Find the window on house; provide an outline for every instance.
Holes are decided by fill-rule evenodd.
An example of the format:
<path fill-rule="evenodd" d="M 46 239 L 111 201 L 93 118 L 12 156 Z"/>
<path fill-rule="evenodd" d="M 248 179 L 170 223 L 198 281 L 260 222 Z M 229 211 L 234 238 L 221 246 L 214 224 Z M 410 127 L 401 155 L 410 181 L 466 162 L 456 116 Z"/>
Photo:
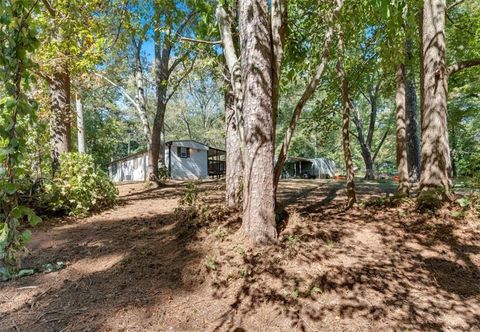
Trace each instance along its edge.
<path fill-rule="evenodd" d="M 177 147 L 177 153 L 179 157 L 184 158 L 189 158 L 190 156 L 190 149 L 186 147 Z"/>

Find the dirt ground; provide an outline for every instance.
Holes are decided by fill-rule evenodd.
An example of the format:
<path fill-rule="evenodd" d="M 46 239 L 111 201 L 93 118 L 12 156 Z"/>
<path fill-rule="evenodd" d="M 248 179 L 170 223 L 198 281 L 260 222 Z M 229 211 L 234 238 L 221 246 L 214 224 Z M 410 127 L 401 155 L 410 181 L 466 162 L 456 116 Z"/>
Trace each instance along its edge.
<path fill-rule="evenodd" d="M 345 201 L 343 183 L 326 180 L 299 180 L 281 182 L 280 199 L 290 214 L 280 233 L 278 245 L 253 248 L 239 237 L 239 220 L 234 215 L 224 222 L 214 222 L 202 227 L 189 227 L 175 209 L 185 185 L 176 182 L 159 189 L 147 188 L 142 184 L 120 185 L 120 204 L 113 209 L 84 219 L 67 218 L 47 220 L 35 230 L 24 265 L 32 268 L 48 262 L 64 261 L 67 267 L 57 272 L 39 274 L 0 284 L 0 331 L 349 331 L 480 331 L 480 220 L 471 216 L 457 221 L 446 208 L 434 214 L 418 214 L 411 204 L 389 209 L 359 206 L 347 212 L 342 207 Z M 211 208 L 223 198 L 222 182 L 208 182 L 199 185 L 205 206 Z M 395 189 L 390 185 L 364 181 L 358 187 L 361 202 L 373 195 L 384 196 Z"/>

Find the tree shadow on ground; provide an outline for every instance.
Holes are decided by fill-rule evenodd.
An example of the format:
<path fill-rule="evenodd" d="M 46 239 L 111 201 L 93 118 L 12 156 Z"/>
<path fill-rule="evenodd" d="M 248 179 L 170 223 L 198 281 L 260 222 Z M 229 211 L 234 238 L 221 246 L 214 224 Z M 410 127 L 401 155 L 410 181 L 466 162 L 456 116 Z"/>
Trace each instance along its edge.
<path fill-rule="evenodd" d="M 23 331 L 149 330 L 258 330 L 304 331 L 373 330 L 471 331 L 480 327 L 479 231 L 442 216 L 421 215 L 410 210 L 356 208 L 349 211 L 343 209 L 344 198 L 341 184 L 330 182 L 325 184 L 306 184 L 299 187 L 290 183 L 280 184 L 286 187 L 281 197 L 286 200 L 294 196 L 303 198 L 291 206 L 289 220 L 276 245 L 257 248 L 249 247 L 238 235 L 238 219 L 197 229 L 179 221 L 179 215 L 169 211 L 146 217 L 130 217 L 117 214 L 109 220 L 88 220 L 55 228 L 55 232 L 44 232 L 45 237 L 52 236 L 51 242 L 43 241 L 26 260 L 26 264 L 62 260 L 67 261 L 67 268 L 55 273 L 26 277 L 7 284 L 1 293 L 15 297 L 21 286 L 40 286 L 24 305 L 4 310 L 1 303 L 0 330 L 15 330 L 12 321 Z M 386 194 L 380 188 L 367 188 L 360 196 Z M 158 204 L 162 204 L 163 191 L 157 191 Z M 207 198 L 210 204 L 216 199 Z"/>
<path fill-rule="evenodd" d="M 8 288 L 35 287 L 43 287 L 30 300 L 21 307 L 13 309 L 0 319 L 0 330 L 45 331 L 75 330 L 104 330 L 113 328 L 109 325 L 110 318 L 121 310 L 137 310 L 146 322 L 154 315 L 158 321 L 162 319 L 161 313 L 152 311 L 153 306 L 171 301 L 171 294 L 189 292 L 203 282 L 204 276 L 198 271 L 203 254 L 188 247 L 188 243 L 194 240 L 198 229 L 178 219 L 178 214 L 166 213 L 149 217 L 108 219 L 97 222 L 85 222 L 61 227 L 54 233 L 44 235 L 52 237 L 49 242 L 47 238 L 42 239 L 36 248 L 31 248 L 33 254 L 25 258 L 24 265 L 36 266 L 44 262 L 65 261 L 67 268 L 56 273 L 35 275 L 23 278 L 8 284 Z M 118 327 L 126 322 L 118 321 Z M 50 280 L 52 286 L 47 286 Z"/>
<path fill-rule="evenodd" d="M 436 331 L 447 330 L 469 331 L 480 326 L 480 275 L 477 263 L 470 258 L 470 254 L 478 254 L 480 249 L 474 242 L 479 236 L 478 232 L 469 236 L 456 224 L 426 216 L 419 226 L 418 213 L 402 217 L 397 209 L 387 209 L 380 211 L 359 208 L 343 213 L 342 196 L 335 200 L 340 185 L 330 184 L 312 191 L 308 189 L 310 201 L 302 203 L 307 206 L 299 211 L 304 216 L 296 222 L 290 222 L 281 236 L 279 245 L 243 252 L 241 262 L 231 257 L 220 262 L 226 271 L 237 270 L 248 271 L 233 279 L 221 271 L 212 285 L 214 298 L 229 297 L 230 305 L 216 320 L 215 330 L 250 330 L 253 326 L 273 330 L 366 330 L 379 329 Z M 266 321 L 258 324 L 258 317 L 265 317 Z M 317 198 L 318 203 L 310 203 L 312 196 Z M 461 232 L 462 239 L 454 233 Z"/>

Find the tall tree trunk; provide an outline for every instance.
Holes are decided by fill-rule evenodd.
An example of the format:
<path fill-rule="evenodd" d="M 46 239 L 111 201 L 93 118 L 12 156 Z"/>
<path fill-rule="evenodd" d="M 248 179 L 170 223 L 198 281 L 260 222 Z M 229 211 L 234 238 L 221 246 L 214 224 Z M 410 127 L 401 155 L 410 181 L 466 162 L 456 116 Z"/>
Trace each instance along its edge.
<path fill-rule="evenodd" d="M 217 19 L 224 49 L 225 67 L 228 79 L 226 81 L 227 90 L 225 94 L 226 140 L 226 204 L 230 207 L 239 208 L 241 203 L 243 180 L 243 153 L 245 150 L 244 145 L 243 116 L 242 103 L 243 97 L 241 68 L 235 45 L 239 45 L 238 40 L 234 40 L 231 27 L 232 22 L 237 20 L 229 17 L 226 11 L 219 2 L 216 12 Z"/>
<path fill-rule="evenodd" d="M 450 168 L 450 156 L 447 125 L 447 96 L 448 90 L 447 81 L 448 77 L 446 64 L 445 25 L 445 0 L 425 0 L 423 8 L 422 37 L 423 61 L 422 67 L 423 75 L 423 107 L 422 124 L 421 171 L 420 185 L 421 189 L 436 188 L 441 188 L 448 194 L 450 187 L 448 172 Z"/>
<path fill-rule="evenodd" d="M 245 141 L 244 162 L 243 211 L 242 230 L 256 243 L 264 243 L 274 241 L 277 236 L 275 217 L 275 204 L 273 171 L 274 143 L 273 130 L 274 124 L 272 83 L 273 83 L 271 30 L 267 0 L 245 0 L 240 2 L 240 24 L 242 80 L 244 95 L 243 104 Z"/>
<path fill-rule="evenodd" d="M 409 188 L 409 182 L 406 139 L 406 94 L 405 71 L 404 65 L 400 65 L 397 70 L 396 108 L 396 137 L 397 165 L 399 180 L 399 192 L 406 194 L 408 194 Z"/>
<path fill-rule="evenodd" d="M 77 92 L 75 95 L 76 103 L 77 128 L 77 134 L 78 152 L 80 153 L 84 153 L 86 152 L 84 124 L 84 120 L 83 107 L 82 101 L 80 96 Z"/>
<path fill-rule="evenodd" d="M 404 73 L 406 93 L 405 94 L 406 102 L 405 100 L 406 123 L 406 138 L 408 169 L 410 182 L 418 182 L 420 177 L 420 147 L 417 116 L 417 98 L 416 94 L 414 72 L 411 66 L 412 54 L 411 47 L 411 41 L 407 40 L 405 44 L 406 52 L 406 59 Z"/>
<path fill-rule="evenodd" d="M 224 53 L 225 63 L 228 69 L 230 76 L 230 84 L 233 91 L 235 106 L 235 117 L 240 137 L 240 144 L 239 148 L 242 155 L 243 154 L 245 137 L 243 127 L 243 96 L 242 75 L 241 68 L 235 45 L 240 44 L 234 40 L 231 26 L 233 21 L 237 21 L 236 17 L 232 19 L 219 1 L 216 11 L 216 15 L 219 26 L 220 34 L 222 38 L 222 42 Z M 229 10 L 230 14 L 233 10 Z"/>
<path fill-rule="evenodd" d="M 356 198 L 352 157 L 350 146 L 349 129 L 351 105 L 349 97 L 348 85 L 343 64 L 344 49 L 343 42 L 343 35 L 339 32 L 338 49 L 337 73 L 339 77 L 341 89 L 343 111 L 342 122 L 342 140 L 346 172 L 347 196 L 347 201 L 346 208 L 349 209 L 355 204 Z M 339 26 L 336 31 L 340 31 Z"/>
<path fill-rule="evenodd" d="M 285 43 L 287 28 L 287 9 L 288 5 L 286 0 L 271 0 L 271 8 L 270 12 L 271 22 L 271 36 L 272 58 L 272 90 L 273 124 L 273 138 L 276 134 L 276 127 L 279 98 L 279 92 L 281 73 L 281 69 L 283 60 Z M 276 191 L 276 183 L 275 185 L 275 193 Z"/>
<path fill-rule="evenodd" d="M 142 42 L 133 40 L 133 44 L 135 48 L 135 74 L 136 96 L 137 107 L 142 125 L 143 133 L 146 141 L 147 147 L 147 155 L 149 156 L 149 160 L 151 160 L 152 150 L 152 134 L 148 120 L 147 111 L 144 83 L 143 69 L 141 61 L 141 50 Z M 151 167 L 147 167 L 147 171 L 146 178 L 152 180 L 156 178 L 154 172 L 155 170 Z"/>
<path fill-rule="evenodd" d="M 242 159 L 240 147 L 240 136 L 238 128 L 238 123 L 235 118 L 235 98 L 231 87 L 228 83 L 228 89 L 225 95 L 225 107 L 226 143 L 226 202 L 228 207 L 233 208 L 239 208 L 241 200 L 241 197 L 243 169 Z"/>
<path fill-rule="evenodd" d="M 368 138 L 365 140 L 363 129 L 359 114 L 357 109 L 352 109 L 350 105 L 353 116 L 353 121 L 357 130 L 358 135 L 357 136 L 360 145 L 362 158 L 363 158 L 365 166 L 365 179 L 370 180 L 376 179 L 373 168 L 373 160 L 372 156 L 371 147 L 368 143 Z M 371 112 L 370 119 L 376 118 Z M 369 130 L 369 132 L 373 133 L 373 130 Z M 374 108 L 372 105 L 372 112 Z M 376 107 L 375 110 L 376 113 Z"/>
<path fill-rule="evenodd" d="M 161 32 L 157 28 L 154 35 L 155 47 L 155 61 L 156 99 L 156 111 L 151 136 L 151 151 L 149 156 L 148 173 L 150 176 L 149 181 L 159 181 L 159 167 L 165 167 L 165 146 L 163 129 L 164 131 L 164 121 L 167 104 L 167 93 L 170 74 L 169 62 L 171 53 L 170 36 L 162 36 Z M 161 9 L 158 4 L 155 7 L 156 17 L 159 17 Z M 157 18 L 157 22 L 161 19 Z"/>
<path fill-rule="evenodd" d="M 70 102 L 70 78 L 68 69 L 60 67 L 60 69 L 53 73 L 50 82 L 50 93 L 52 116 L 51 128 L 52 152 L 52 168 L 54 174 L 59 167 L 59 156 L 70 151 L 72 147 L 71 136 L 71 125 Z"/>
<path fill-rule="evenodd" d="M 451 174 L 450 174 L 452 178 L 456 178 L 457 176 L 457 168 L 456 164 L 457 152 L 457 137 L 456 128 L 454 124 L 452 122 L 451 129 L 451 141 L 452 145 L 451 158 Z"/>
<path fill-rule="evenodd" d="M 166 108 L 166 104 L 162 103 L 157 106 L 157 113 L 155 117 L 152 131 L 151 142 L 151 150 L 149 156 L 148 170 L 147 174 L 151 174 L 150 175 L 149 181 L 159 181 L 159 167 L 165 167 L 165 153 L 164 146 L 165 146 L 163 130 L 164 126 L 164 117 Z"/>

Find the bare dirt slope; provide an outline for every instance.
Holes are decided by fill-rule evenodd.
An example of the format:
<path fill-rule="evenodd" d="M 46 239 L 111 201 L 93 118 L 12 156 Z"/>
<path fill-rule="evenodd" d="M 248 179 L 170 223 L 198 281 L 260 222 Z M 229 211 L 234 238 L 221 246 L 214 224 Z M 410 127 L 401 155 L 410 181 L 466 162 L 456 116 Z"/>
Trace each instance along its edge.
<path fill-rule="evenodd" d="M 53 273 L 43 273 L 0 284 L 0 331 L 162 331 L 166 330 L 199 331 L 293 331 L 480 331 L 480 222 L 472 216 L 455 221 L 447 209 L 433 214 L 417 214 L 412 206 L 386 209 L 358 207 L 348 212 L 343 211 L 344 196 L 342 184 L 337 181 L 283 181 L 280 196 L 289 213 L 288 223 L 283 225 L 277 246 L 252 248 L 238 235 L 239 221 L 234 215 L 224 222 L 195 227 L 181 219 L 175 210 L 184 185 L 177 183 L 158 189 L 147 189 L 140 184 L 120 186 L 121 202 L 115 209 L 84 219 L 49 220 L 34 232 L 34 239 L 29 246 L 30 254 L 24 260 L 25 266 L 38 266 L 46 262 L 64 261 L 67 268 Z M 218 182 L 200 184 L 206 207 L 222 201 L 222 184 Z M 394 190 L 391 186 L 364 182 L 359 187 L 361 199 Z"/>

